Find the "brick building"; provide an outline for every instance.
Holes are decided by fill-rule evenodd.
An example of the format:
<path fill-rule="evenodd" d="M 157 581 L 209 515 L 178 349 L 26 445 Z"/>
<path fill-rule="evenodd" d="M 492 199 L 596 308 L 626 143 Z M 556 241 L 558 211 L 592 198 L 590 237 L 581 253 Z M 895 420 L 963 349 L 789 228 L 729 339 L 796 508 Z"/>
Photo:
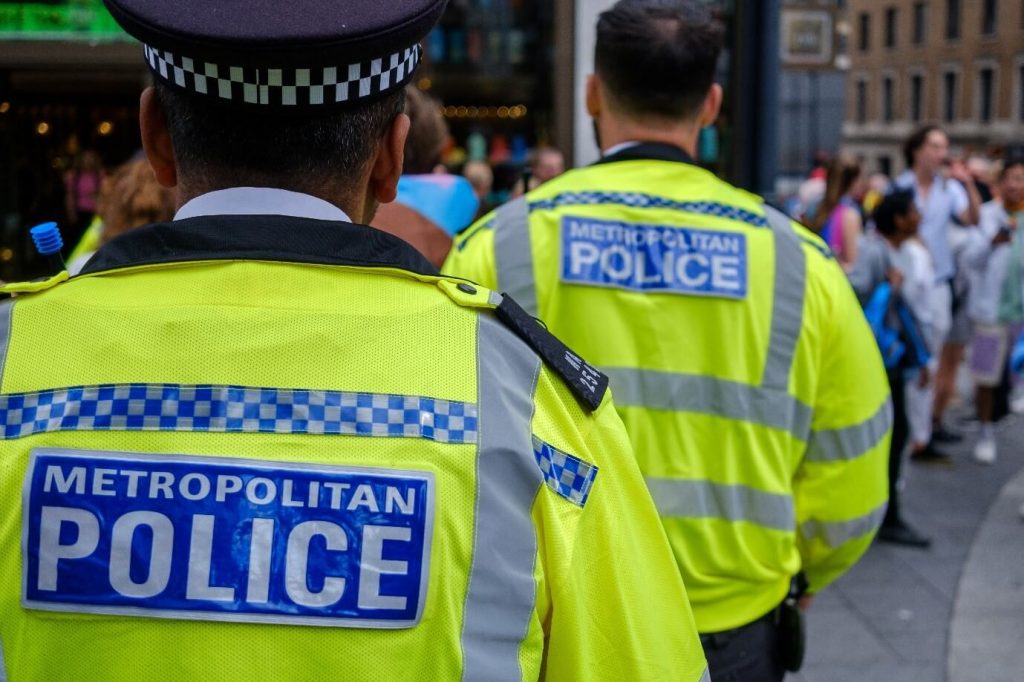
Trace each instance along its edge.
<path fill-rule="evenodd" d="M 864 158 L 870 170 L 894 173 L 904 168 L 901 143 L 917 126 L 934 121 L 948 131 L 955 153 L 987 152 L 1008 143 L 1024 141 L 1024 2 L 1017 0 L 849 0 L 851 70 L 848 82 L 847 113 L 843 131 L 845 149 Z"/>

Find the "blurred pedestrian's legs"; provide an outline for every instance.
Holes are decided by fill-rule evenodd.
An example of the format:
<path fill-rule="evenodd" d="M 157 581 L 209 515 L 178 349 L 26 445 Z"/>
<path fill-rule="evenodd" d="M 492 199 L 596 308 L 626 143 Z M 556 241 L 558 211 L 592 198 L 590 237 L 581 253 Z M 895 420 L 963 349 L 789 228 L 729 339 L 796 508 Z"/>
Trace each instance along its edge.
<path fill-rule="evenodd" d="M 930 546 L 930 539 L 923 536 L 907 524 L 902 517 L 899 500 L 902 459 L 909 435 L 909 425 L 905 397 L 906 389 L 903 369 L 895 368 L 888 371 L 893 407 L 893 432 L 889 455 L 889 503 L 878 537 L 882 541 L 922 548 Z"/>

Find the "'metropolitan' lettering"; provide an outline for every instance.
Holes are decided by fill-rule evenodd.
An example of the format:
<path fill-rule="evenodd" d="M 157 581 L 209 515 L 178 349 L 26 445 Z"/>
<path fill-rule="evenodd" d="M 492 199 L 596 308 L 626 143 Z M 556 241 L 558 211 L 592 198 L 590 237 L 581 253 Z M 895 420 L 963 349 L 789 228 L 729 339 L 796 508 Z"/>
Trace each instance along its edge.
<path fill-rule="evenodd" d="M 352 511 L 360 509 L 391 514 L 413 515 L 416 504 L 416 489 L 385 486 L 382 496 L 372 485 L 359 485 L 354 488 L 346 483 L 313 480 L 303 484 L 291 479 L 284 479 L 280 484 L 264 476 L 255 476 L 246 481 L 236 475 L 219 475 L 212 477 L 199 473 L 190 473 L 178 478 L 173 472 L 159 471 L 148 472 L 131 469 L 89 469 L 79 466 L 48 465 L 45 470 L 43 492 L 69 495 L 119 497 L 130 499 L 182 499 L 194 502 L 212 499 L 219 503 L 228 502 L 233 495 L 243 496 L 250 504 L 264 506 L 278 503 L 291 508 L 319 508 Z M 142 483 L 148 478 L 149 485 Z"/>

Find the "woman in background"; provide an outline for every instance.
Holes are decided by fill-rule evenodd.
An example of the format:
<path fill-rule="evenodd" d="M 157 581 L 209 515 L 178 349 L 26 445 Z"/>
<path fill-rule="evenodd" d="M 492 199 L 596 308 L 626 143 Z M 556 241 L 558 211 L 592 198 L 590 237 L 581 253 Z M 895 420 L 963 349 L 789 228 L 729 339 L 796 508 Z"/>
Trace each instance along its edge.
<path fill-rule="evenodd" d="M 847 155 L 839 155 L 829 166 L 828 171 L 825 197 L 814 215 L 811 226 L 829 245 L 842 267 L 848 272 L 856 261 L 858 244 L 863 231 L 863 219 L 859 204 L 859 197 L 864 193 L 863 170 L 860 161 Z"/>

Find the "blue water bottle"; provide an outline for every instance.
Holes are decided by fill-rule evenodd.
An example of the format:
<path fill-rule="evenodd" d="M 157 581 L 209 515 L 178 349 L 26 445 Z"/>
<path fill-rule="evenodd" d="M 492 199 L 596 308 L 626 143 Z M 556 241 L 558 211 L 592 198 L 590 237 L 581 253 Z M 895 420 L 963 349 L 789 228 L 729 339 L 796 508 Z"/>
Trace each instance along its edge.
<path fill-rule="evenodd" d="M 36 226 L 30 229 L 31 236 L 37 251 L 46 261 L 51 275 L 55 275 L 67 269 L 61 254 L 63 242 L 57 223 L 53 222 L 48 222 Z"/>

